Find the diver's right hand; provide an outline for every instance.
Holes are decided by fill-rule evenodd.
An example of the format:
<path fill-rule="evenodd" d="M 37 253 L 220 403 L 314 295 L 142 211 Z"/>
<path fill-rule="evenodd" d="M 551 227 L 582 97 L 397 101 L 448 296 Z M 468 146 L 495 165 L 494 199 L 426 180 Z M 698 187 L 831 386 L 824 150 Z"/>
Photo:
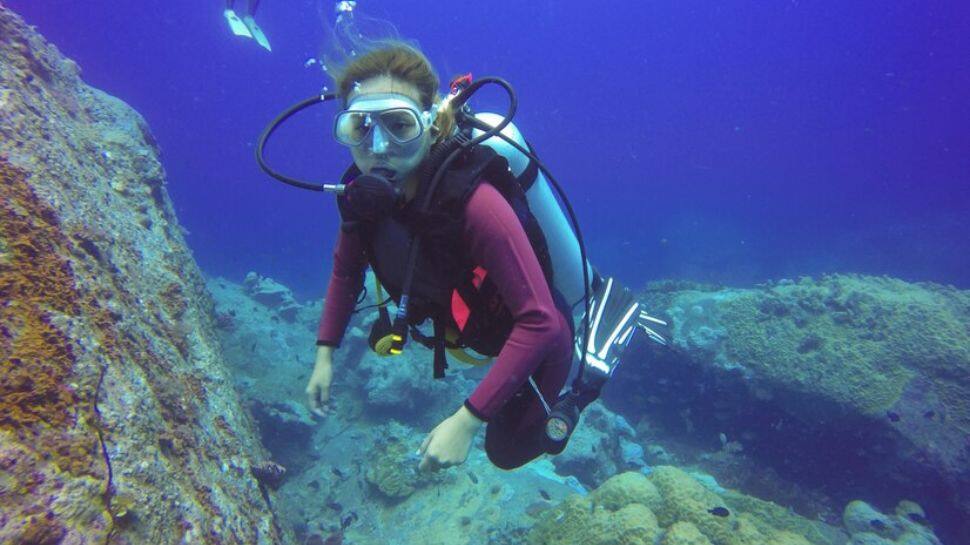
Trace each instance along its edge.
<path fill-rule="evenodd" d="M 328 346 L 318 346 L 314 368 L 305 391 L 308 397 L 308 403 L 312 412 L 321 417 L 325 417 L 333 410 L 330 404 L 330 389 L 332 381 L 332 354 L 333 348 Z"/>

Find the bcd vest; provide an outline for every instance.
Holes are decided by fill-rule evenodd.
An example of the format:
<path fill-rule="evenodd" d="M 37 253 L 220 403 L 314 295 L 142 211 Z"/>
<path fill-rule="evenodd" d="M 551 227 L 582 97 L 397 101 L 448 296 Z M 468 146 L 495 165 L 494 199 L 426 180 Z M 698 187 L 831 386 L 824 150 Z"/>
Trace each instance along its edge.
<path fill-rule="evenodd" d="M 438 185 L 428 210 L 423 213 L 417 209 L 429 184 L 424 180 L 416 196 L 389 216 L 368 223 L 353 216 L 343 196 L 337 200 L 345 230 L 353 230 L 361 237 L 369 264 L 380 282 L 395 302 L 399 302 L 406 272 L 411 235 L 421 237 L 420 251 L 417 256 L 409 304 L 409 322 L 413 326 L 432 318 L 436 331 L 448 328 L 458 333 L 457 339 L 452 341 L 454 346 L 467 347 L 487 356 L 497 356 L 514 325 L 513 317 L 502 301 L 499 292 L 484 268 L 470 257 L 463 243 L 465 208 L 475 189 L 483 182 L 493 185 L 505 198 L 518 218 L 540 263 L 548 284 L 553 291 L 553 273 L 546 240 L 534 216 L 530 212 L 523 187 L 510 171 L 506 159 L 485 146 L 474 146 L 453 162 Z M 360 175 L 359 169 L 352 165 L 344 175 L 342 182 L 346 183 Z M 562 311 L 563 300 L 554 291 L 553 295 Z"/>

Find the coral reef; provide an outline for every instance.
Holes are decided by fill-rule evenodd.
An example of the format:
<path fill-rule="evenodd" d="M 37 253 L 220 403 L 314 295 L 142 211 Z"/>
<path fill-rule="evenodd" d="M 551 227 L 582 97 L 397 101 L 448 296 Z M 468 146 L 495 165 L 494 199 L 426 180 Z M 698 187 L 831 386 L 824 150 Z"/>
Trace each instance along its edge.
<path fill-rule="evenodd" d="M 710 540 L 691 523 L 678 521 L 671 525 L 667 530 L 664 535 L 661 545 L 711 545 Z"/>
<path fill-rule="evenodd" d="M 302 390 L 312 358 L 313 333 L 320 307 L 306 304 L 294 325 L 269 319 L 272 310 L 252 300 L 244 288 L 221 278 L 209 281 L 219 309 L 233 309 L 235 329 L 220 332 L 228 353 L 241 355 L 234 361 L 237 381 L 261 425 L 284 428 L 299 420 L 303 466 L 281 485 L 279 504 L 301 539 L 362 544 L 423 542 L 445 545 L 486 542 L 504 545 L 527 543 L 641 543 L 694 544 L 841 545 L 851 538 L 840 522 L 828 524 L 795 514 L 790 508 L 734 491 L 703 472 L 647 466 L 645 462 L 678 458 L 654 444 L 644 449 L 653 414 L 644 415 L 635 428 L 598 401 L 587 408 L 577 435 L 562 455 L 534 461 L 520 470 L 505 472 L 491 467 L 481 450 L 481 436 L 464 465 L 432 476 L 418 474 L 414 450 L 436 421 L 425 413 L 460 403 L 462 394 L 480 370 L 455 367 L 446 381 L 430 381 L 419 359 L 428 355 L 416 349 L 408 359 L 386 360 L 366 353 L 364 334 L 369 317 L 356 317 L 334 363 L 340 368 L 334 402 L 337 410 L 322 421 L 310 417 L 302 406 Z M 401 401 L 383 405 L 370 395 L 375 375 L 388 376 L 401 375 L 392 387 L 409 392 L 419 403 Z M 727 456 L 742 455 L 741 436 L 715 439 Z M 925 521 L 923 510 L 913 502 L 901 502 L 898 515 Z M 294 439 L 266 438 L 274 454 Z M 432 535 L 419 530 L 435 524 L 442 530 Z M 448 516 L 441 516 L 442 506 L 448 506 Z M 272 345 L 260 342 L 264 338 L 276 340 Z"/>
<path fill-rule="evenodd" d="M 970 532 L 970 441 L 970 316 L 970 292 L 933 284 L 855 275 L 832 275 L 817 279 L 784 280 L 750 289 L 692 287 L 680 292 L 656 286 L 641 293 L 650 308 L 659 308 L 672 321 L 674 349 L 663 353 L 650 348 L 633 350 L 644 365 L 626 365 L 624 384 L 613 390 L 617 409 L 652 406 L 666 430 L 680 429 L 687 436 L 706 437 L 708 442 L 724 436 L 719 463 L 750 457 L 805 486 L 821 486 L 841 504 L 852 498 L 838 495 L 847 478 L 885 498 L 916 497 L 956 534 Z M 734 476 L 742 476 L 736 465 L 729 469 Z"/>
<path fill-rule="evenodd" d="M 638 472 L 626 472 L 613 477 L 586 497 L 572 495 L 541 516 L 529 535 L 529 542 L 534 545 L 555 544 L 576 544 L 656 543 L 675 545 L 840 545 L 850 540 L 854 544 L 912 544 L 939 545 L 939 540 L 926 525 L 920 506 L 908 501 L 901 502 L 893 515 L 885 515 L 862 501 L 851 502 L 845 509 L 843 529 L 800 517 L 781 507 L 731 490 L 714 491 L 704 480 L 672 466 L 658 466 L 647 477 Z"/>
<path fill-rule="evenodd" d="M 819 530 L 813 534 L 832 538 L 811 540 L 800 534 L 789 531 L 775 521 L 725 506 L 728 499 L 710 490 L 689 474 L 672 466 L 661 466 L 654 469 L 649 477 L 637 472 L 626 472 L 611 478 L 587 497 L 573 495 L 542 515 L 528 537 L 532 545 L 559 544 L 610 545 L 615 544 L 664 543 L 671 545 L 800 545 L 845 543 L 846 536 L 833 529 Z M 821 523 L 803 520 L 789 525 L 815 526 L 824 527 Z"/>
<path fill-rule="evenodd" d="M 273 513 L 246 468 L 265 455 L 233 389 L 227 387 L 226 370 L 212 326 L 211 301 L 184 241 L 167 194 L 155 144 L 143 120 L 125 104 L 83 84 L 77 68 L 7 8 L 0 8 L 0 189 L 0 397 L 0 502 L 3 506 L 0 543 L 290 543 L 290 533 L 277 527 Z"/>
<path fill-rule="evenodd" d="M 529 544 L 534 545 L 568 545 L 572 544 L 595 545 L 649 545 L 654 543 L 661 534 L 656 518 L 647 507 L 637 503 L 630 503 L 612 510 L 595 504 L 591 499 L 578 496 L 571 496 L 543 515 L 529 534 Z"/>
<path fill-rule="evenodd" d="M 662 508 L 663 500 L 659 491 L 652 481 L 644 477 L 643 473 L 627 471 L 619 474 L 609 479 L 601 486 L 595 490 L 591 497 L 593 501 L 609 510 L 614 511 L 628 504 L 635 503 L 643 505 L 655 512 Z"/>

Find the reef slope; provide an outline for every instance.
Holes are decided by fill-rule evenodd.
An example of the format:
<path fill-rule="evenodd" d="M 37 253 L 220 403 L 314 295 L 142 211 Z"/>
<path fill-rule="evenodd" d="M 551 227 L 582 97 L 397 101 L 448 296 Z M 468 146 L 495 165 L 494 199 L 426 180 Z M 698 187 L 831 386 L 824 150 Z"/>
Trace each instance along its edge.
<path fill-rule="evenodd" d="M 0 543 L 172 543 L 267 544 L 292 543 L 289 533 L 278 528 L 268 499 L 249 469 L 266 456 L 233 388 L 213 329 L 211 302 L 173 212 L 155 142 L 143 119 L 123 102 L 82 83 L 77 65 L 63 56 L 14 13 L 0 5 Z"/>

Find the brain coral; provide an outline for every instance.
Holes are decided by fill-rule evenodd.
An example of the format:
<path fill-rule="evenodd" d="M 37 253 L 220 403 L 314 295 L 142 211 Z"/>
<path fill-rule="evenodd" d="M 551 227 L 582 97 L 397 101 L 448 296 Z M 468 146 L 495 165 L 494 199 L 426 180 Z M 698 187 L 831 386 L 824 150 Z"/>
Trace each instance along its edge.
<path fill-rule="evenodd" d="M 611 545 L 615 544 L 636 545 L 643 543 L 666 545 L 827 545 L 846 543 L 847 535 L 831 527 L 799 517 L 778 506 L 728 490 L 721 494 L 713 492 L 685 471 L 671 466 L 657 466 L 648 477 L 634 471 L 616 475 L 585 497 L 574 495 L 542 514 L 528 536 L 530 545 Z M 747 512 L 737 506 L 749 506 L 753 511 Z"/>
<path fill-rule="evenodd" d="M 611 478 L 592 493 L 591 497 L 594 502 L 610 510 L 617 510 L 626 505 L 633 503 L 641 504 L 653 510 L 659 510 L 662 506 L 662 498 L 656 487 L 646 476 L 639 472 L 630 471 L 622 473 Z"/>
<path fill-rule="evenodd" d="M 529 544 L 535 545 L 652 545 L 661 536 L 661 531 L 654 515 L 647 506 L 637 503 L 630 503 L 612 510 L 598 504 L 590 497 L 572 495 L 557 506 L 544 513 L 529 535 Z"/>
<path fill-rule="evenodd" d="M 668 528 L 661 545 L 711 545 L 711 542 L 692 524 L 688 522 L 676 522 Z"/>

